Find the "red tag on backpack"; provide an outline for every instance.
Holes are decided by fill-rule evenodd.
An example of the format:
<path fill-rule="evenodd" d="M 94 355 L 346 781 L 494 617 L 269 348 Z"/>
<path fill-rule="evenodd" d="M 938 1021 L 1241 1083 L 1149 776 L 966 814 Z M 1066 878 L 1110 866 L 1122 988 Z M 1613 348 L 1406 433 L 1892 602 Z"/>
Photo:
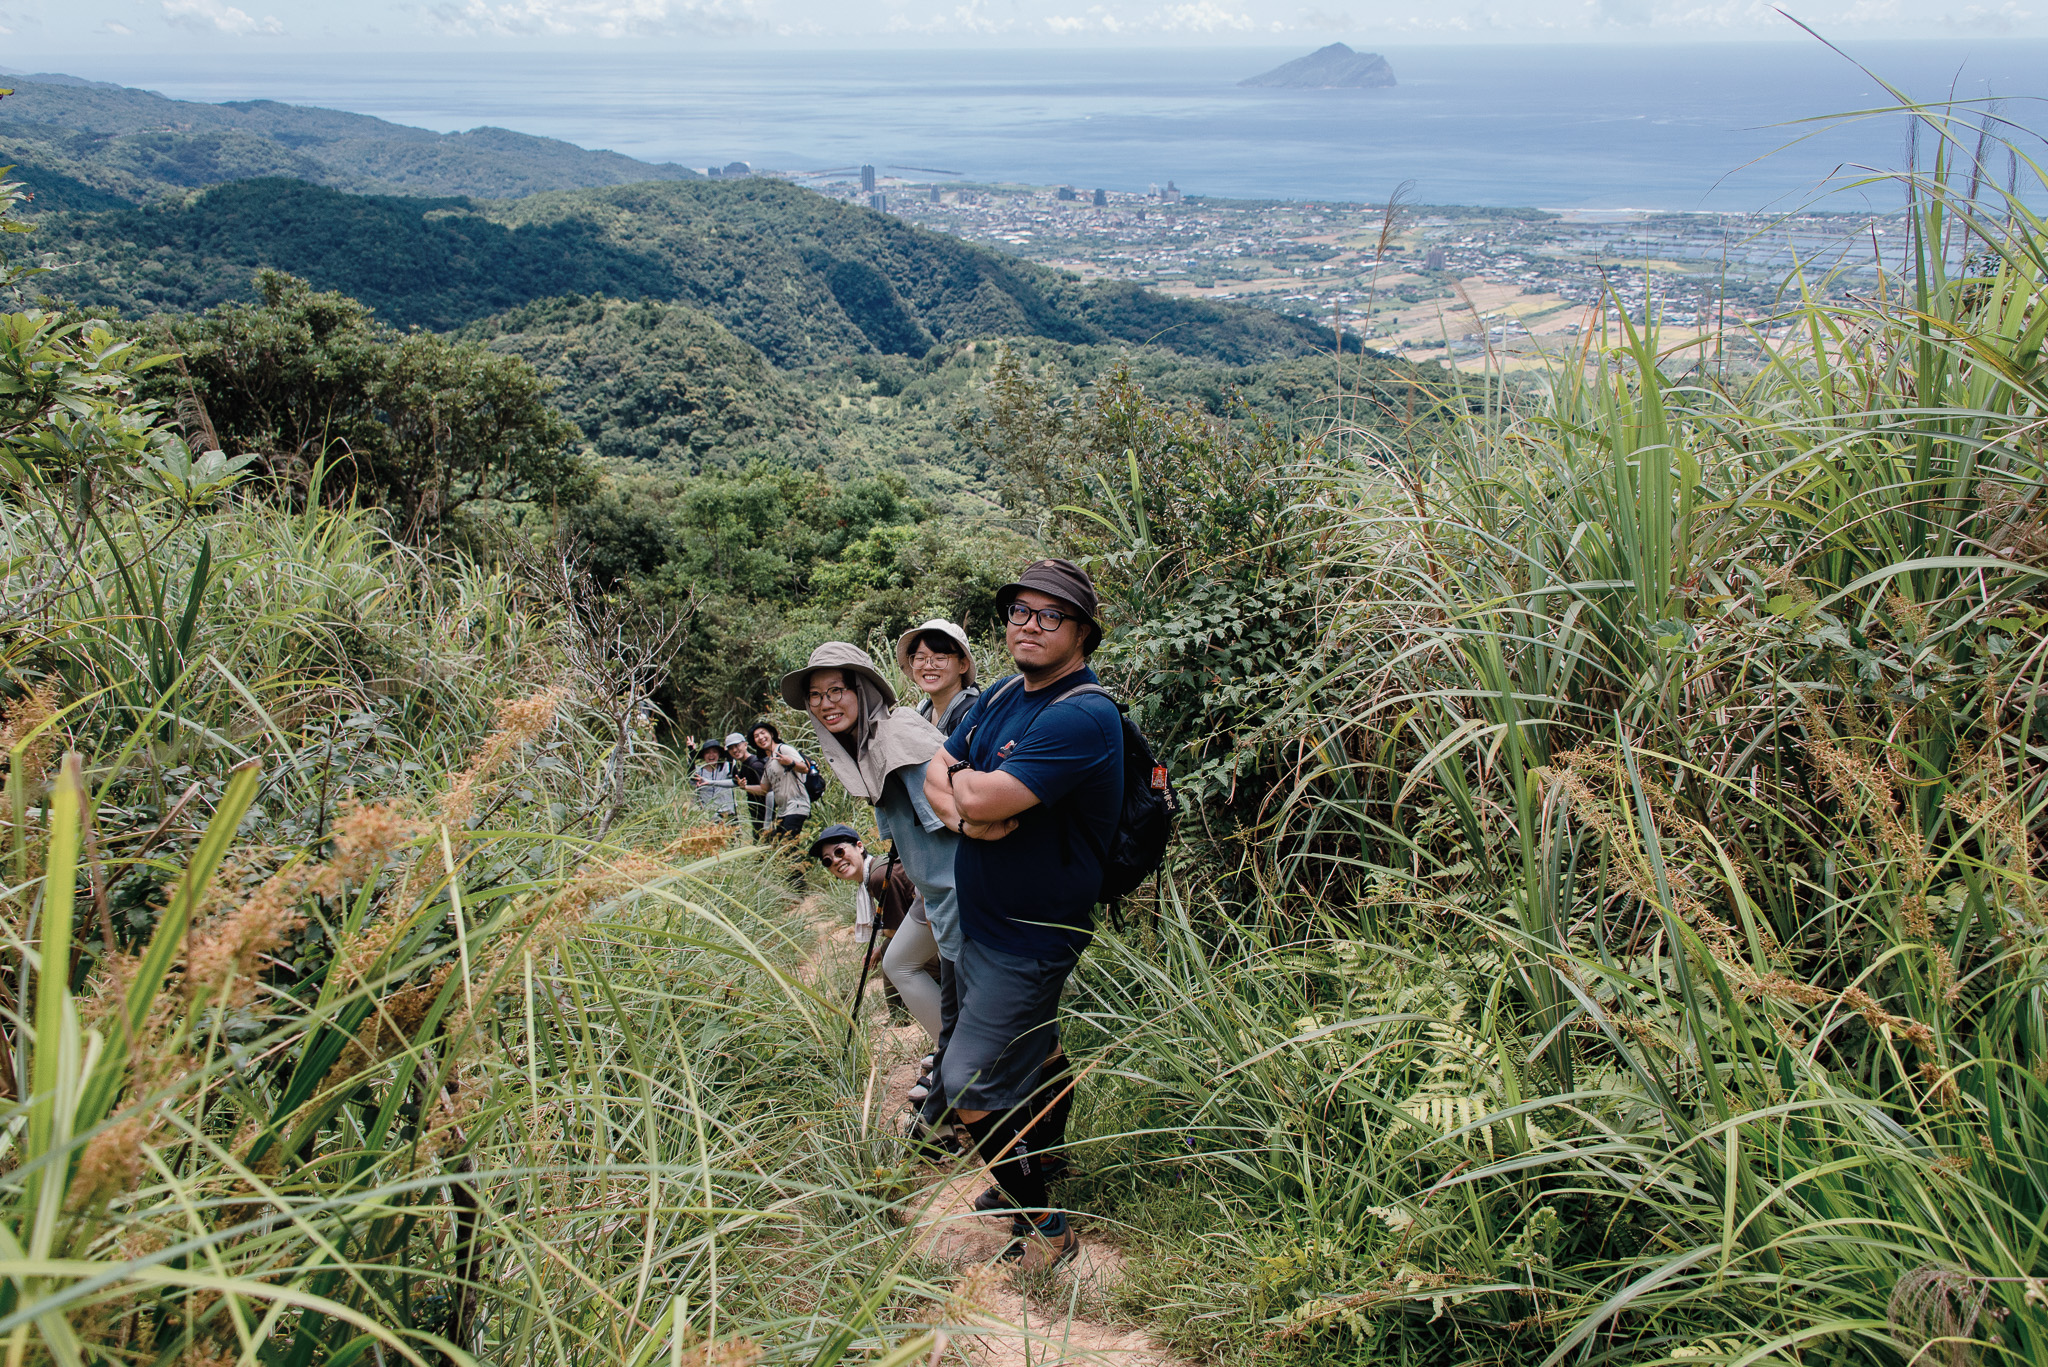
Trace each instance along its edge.
<path fill-rule="evenodd" d="M 1168 790 L 1168 772 L 1166 767 L 1162 765 L 1156 765 L 1152 772 L 1150 785 L 1153 790 L 1162 793 Z"/>

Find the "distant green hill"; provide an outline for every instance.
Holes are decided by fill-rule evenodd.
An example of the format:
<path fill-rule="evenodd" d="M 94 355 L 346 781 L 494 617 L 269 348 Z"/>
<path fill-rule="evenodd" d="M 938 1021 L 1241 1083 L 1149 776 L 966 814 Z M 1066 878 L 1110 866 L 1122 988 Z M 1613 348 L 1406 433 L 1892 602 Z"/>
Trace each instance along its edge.
<path fill-rule="evenodd" d="M 795 372 L 778 370 L 709 314 L 685 304 L 593 298 L 545 300 L 470 324 L 458 335 L 521 357 L 558 385 L 553 401 L 616 467 L 671 477 L 746 470 L 760 459 L 775 467 L 821 470 L 834 481 L 890 478 L 938 512 L 981 519 L 995 513 L 1001 481 L 974 440 L 999 358 L 1007 349 L 1049 393 L 1078 393 L 1122 368 L 1154 398 L 1220 418 L 1248 416 L 1320 433 L 1340 417 L 1332 397 L 1340 382 L 1329 355 L 1241 367 L 1126 343 L 1073 345 L 1032 337 L 937 344 L 922 357 L 866 354 Z M 1427 379 L 1404 360 L 1376 357 L 1346 359 L 1341 382 L 1349 398 L 1341 416 L 1349 428 L 1376 427 L 1407 408 L 1408 390 Z"/>
<path fill-rule="evenodd" d="M 0 76 L 15 93 L 0 102 L 0 165 L 10 164 L 37 195 L 33 206 L 41 211 L 92 209 L 139 203 L 161 193 L 265 176 L 287 176 L 348 191 L 503 198 L 550 190 L 696 177 L 687 167 L 646 163 L 614 152 L 587 150 L 562 141 L 487 127 L 446 135 L 362 115 L 261 100 L 215 104 L 175 100 L 150 92 L 58 75 Z"/>
<path fill-rule="evenodd" d="M 737 465 L 744 453 L 771 443 L 800 443 L 813 426 L 814 401 L 792 389 L 758 352 L 704 312 L 677 304 L 574 298 L 543 301 L 471 325 L 462 335 L 485 342 L 492 350 L 520 356 L 557 384 L 556 401 L 602 456 L 684 473 Z"/>
<path fill-rule="evenodd" d="M 349 195 L 296 180 L 269 178 L 232 183 L 144 208 L 47 216 L 40 242 L 74 264 L 46 288 L 82 305 L 138 313 L 198 310 L 252 296 L 252 272 L 265 265 L 362 299 L 388 323 L 448 329 L 545 298 L 573 294 L 684 302 L 704 309 L 783 368 L 867 353 L 921 355 L 936 342 L 1025 334 L 1073 344 L 1152 341 L 1185 355 L 1240 365 L 1314 354 L 1329 347 L 1327 335 L 1313 323 L 1246 308 L 1167 298 L 1132 286 L 1096 285 L 770 179 L 652 183 L 540 194 L 509 202 Z"/>

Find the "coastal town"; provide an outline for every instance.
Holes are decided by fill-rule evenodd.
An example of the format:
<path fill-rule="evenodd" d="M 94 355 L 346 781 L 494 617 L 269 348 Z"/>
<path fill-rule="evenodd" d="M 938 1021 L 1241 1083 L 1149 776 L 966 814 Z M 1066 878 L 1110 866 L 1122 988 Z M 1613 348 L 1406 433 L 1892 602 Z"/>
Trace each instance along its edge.
<path fill-rule="evenodd" d="M 1412 359 L 1515 368 L 1540 364 L 1583 345 L 1589 333 L 1623 313 L 1638 326 L 1654 320 L 1665 346 L 1695 341 L 1718 354 L 1740 354 L 1753 339 L 1781 329 L 1787 278 L 1802 276 L 1813 294 L 1836 299 L 1881 288 L 1877 259 L 1896 270 L 1905 244 L 1902 214 L 1801 210 L 1751 214 L 1501 209 L 1423 205 L 1397 199 L 1391 217 L 1385 204 L 1234 201 L 1188 195 L 1169 179 L 1140 193 L 1072 186 L 972 185 L 877 174 L 870 166 L 859 176 L 808 182 L 814 189 L 1095 281 L 1124 281 L 1178 296 L 1243 303 L 1327 322 Z"/>

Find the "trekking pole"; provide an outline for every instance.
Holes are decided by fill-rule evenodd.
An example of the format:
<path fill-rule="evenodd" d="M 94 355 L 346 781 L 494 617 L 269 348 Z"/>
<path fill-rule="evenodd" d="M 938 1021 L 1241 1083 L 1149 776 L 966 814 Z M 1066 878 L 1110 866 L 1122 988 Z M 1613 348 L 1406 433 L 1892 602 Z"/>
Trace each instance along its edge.
<path fill-rule="evenodd" d="M 871 923 L 870 937 L 867 944 L 860 976 L 849 1012 L 849 1029 L 846 1047 L 851 1050 L 857 1025 L 859 1009 L 864 995 L 865 985 L 882 922 L 882 917 L 878 907 Z"/>

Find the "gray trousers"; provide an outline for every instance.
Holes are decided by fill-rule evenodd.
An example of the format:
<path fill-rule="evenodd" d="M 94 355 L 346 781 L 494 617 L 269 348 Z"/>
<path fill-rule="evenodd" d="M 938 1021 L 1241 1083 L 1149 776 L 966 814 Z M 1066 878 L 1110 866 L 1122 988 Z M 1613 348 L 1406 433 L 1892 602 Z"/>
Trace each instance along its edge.
<path fill-rule="evenodd" d="M 942 1032 L 940 984 L 924 967 L 938 954 L 930 923 L 907 916 L 889 941 L 881 961 L 881 969 L 935 1047 Z"/>

